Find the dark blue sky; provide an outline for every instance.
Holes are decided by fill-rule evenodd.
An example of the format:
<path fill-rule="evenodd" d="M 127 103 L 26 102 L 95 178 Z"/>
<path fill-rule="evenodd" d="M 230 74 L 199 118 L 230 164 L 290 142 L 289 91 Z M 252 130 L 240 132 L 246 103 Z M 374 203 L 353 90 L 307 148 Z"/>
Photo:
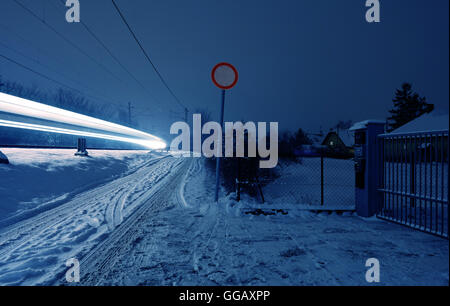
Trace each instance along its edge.
<path fill-rule="evenodd" d="M 190 109 L 207 108 L 218 118 L 220 92 L 210 81 L 210 71 L 217 62 L 227 61 L 235 65 L 240 73 L 239 84 L 228 94 L 225 120 L 279 121 L 282 130 L 302 127 L 311 132 L 317 132 L 321 125 L 326 130 L 341 120 L 385 119 L 391 105 L 394 92 L 405 81 L 412 82 L 415 90 L 435 104 L 439 112 L 448 112 L 449 96 L 449 0 L 409 0 L 381 1 L 381 24 L 368 24 L 365 20 L 365 0 L 231 0 L 227 1 L 209 0 L 116 0 L 129 22 L 172 89 Z M 109 0 L 81 0 L 81 18 L 106 44 L 131 72 L 151 91 L 151 95 L 142 90 L 87 32 L 80 24 L 65 23 L 65 10 L 59 0 L 19 0 L 98 61 L 121 80 L 118 80 L 56 35 L 11 0 L 0 0 L 0 42 L 36 60 L 30 60 L 0 44 L 0 53 L 11 57 L 50 76 L 96 96 L 100 96 L 125 106 L 129 100 L 138 108 L 134 112 L 152 117 L 138 117 L 145 129 L 155 129 L 153 122 L 165 121 L 164 130 L 177 118 L 168 115 L 170 111 L 183 112 L 167 92 L 127 31 Z M 50 89 L 56 88 L 53 84 L 0 59 L 0 73 L 4 79 L 20 80 L 24 83 Z M 37 63 L 53 68 L 48 70 Z"/>

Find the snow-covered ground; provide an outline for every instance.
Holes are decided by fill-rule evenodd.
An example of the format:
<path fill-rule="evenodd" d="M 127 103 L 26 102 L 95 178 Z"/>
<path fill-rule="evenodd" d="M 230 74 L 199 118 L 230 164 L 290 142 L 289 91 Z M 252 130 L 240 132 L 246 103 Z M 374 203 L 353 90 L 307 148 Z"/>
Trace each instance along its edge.
<path fill-rule="evenodd" d="M 62 268 L 67 259 L 76 256 L 81 256 L 104 239 L 131 214 L 144 203 L 170 171 L 178 166 L 181 161 L 160 154 L 144 152 L 92 152 L 92 159 L 75 159 L 72 152 L 38 152 L 34 152 L 10 154 L 12 164 L 6 168 L 6 177 L 10 171 L 18 181 L 5 181 L 11 190 L 34 188 L 33 183 L 38 184 L 45 180 L 47 189 L 42 190 L 50 197 L 53 193 L 47 191 L 64 192 L 58 187 L 67 188 L 61 180 L 70 180 L 73 175 L 83 175 L 91 180 L 84 185 L 81 181 L 78 190 L 46 203 L 15 214 L 4 222 L 5 226 L 0 231 L 0 285 L 24 285 L 41 284 L 56 277 L 55 271 Z M 106 172 L 102 175 L 96 175 L 96 180 L 88 175 L 99 167 Z M 21 174 L 16 166 L 22 164 L 24 183 L 19 184 Z M 2 205 L 13 203 L 5 201 L 2 193 Z M 51 162 L 44 156 L 49 153 L 51 156 Z M 30 157 L 27 164 L 25 157 L 31 155 L 37 158 Z M 37 174 L 33 179 L 32 172 Z M 33 192 L 26 191 L 31 196 Z M 55 184 L 57 188 L 51 189 Z"/>
<path fill-rule="evenodd" d="M 381 285 L 449 285 L 448 241 L 374 218 L 364 219 L 348 212 L 341 215 L 324 213 L 318 214 L 305 211 L 294 204 L 261 204 L 248 198 L 239 203 L 234 200 L 234 195 L 223 198 L 218 205 L 213 200 L 213 174 L 206 171 L 201 159 L 193 161 L 186 179 L 173 197 L 173 208 L 149 214 L 128 239 L 129 243 L 111 249 L 111 246 L 99 248 L 102 260 L 91 259 L 86 261 L 83 285 L 369 285 L 365 279 L 367 259 L 376 257 L 381 263 Z"/>
<path fill-rule="evenodd" d="M 17 221 L 56 206 L 77 194 L 106 182 L 113 180 L 134 169 L 147 160 L 149 151 L 90 151 L 90 158 L 74 157 L 74 150 L 13 149 L 7 148 L 2 150 L 8 157 L 11 165 L 0 165 L 0 228 Z M 158 157 L 154 152 L 153 156 Z"/>
<path fill-rule="evenodd" d="M 379 259 L 381 266 L 381 285 L 449 285 L 448 241 L 404 227 L 374 218 L 364 219 L 349 212 L 339 215 L 335 213 L 314 213 L 303 210 L 300 204 L 279 202 L 265 205 L 245 196 L 241 202 L 236 202 L 234 194 L 225 195 L 222 190 L 220 204 L 214 202 L 214 175 L 204 165 L 204 159 L 175 158 L 159 154 L 138 155 L 133 157 L 115 156 L 111 165 L 120 164 L 125 160 L 124 171 L 115 178 L 74 194 L 57 205 L 45 209 L 0 229 L 0 285 L 65 285 L 66 260 L 73 257 L 80 261 L 81 285 L 369 285 L 365 280 L 366 260 L 373 257 Z M 31 167 L 36 158 L 31 158 L 23 167 Z M 6 153 L 15 166 L 14 154 Z M 44 156 L 43 163 L 49 163 Z"/>

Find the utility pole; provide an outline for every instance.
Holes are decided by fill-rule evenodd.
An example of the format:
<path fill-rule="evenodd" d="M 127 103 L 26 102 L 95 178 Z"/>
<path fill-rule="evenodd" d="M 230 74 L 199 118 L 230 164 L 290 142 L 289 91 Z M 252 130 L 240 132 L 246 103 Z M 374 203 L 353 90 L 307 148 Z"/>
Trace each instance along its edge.
<path fill-rule="evenodd" d="M 132 107 L 131 102 L 128 102 L 128 116 L 129 126 L 133 125 L 132 124 L 131 115 L 131 111 Z"/>

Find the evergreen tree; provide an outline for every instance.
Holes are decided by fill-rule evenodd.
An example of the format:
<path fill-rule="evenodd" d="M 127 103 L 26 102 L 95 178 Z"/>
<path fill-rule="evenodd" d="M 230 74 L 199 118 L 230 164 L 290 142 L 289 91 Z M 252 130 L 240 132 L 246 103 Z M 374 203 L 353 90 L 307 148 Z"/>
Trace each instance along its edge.
<path fill-rule="evenodd" d="M 426 113 L 429 113 L 434 110 L 434 105 L 427 102 L 425 97 L 420 97 L 418 93 L 412 91 L 412 85 L 408 83 L 403 83 L 401 89 L 397 89 L 395 99 L 393 99 L 394 107 L 393 109 L 389 111 L 392 116 L 388 118 L 389 126 L 388 131 L 390 132 L 402 126 Z"/>
<path fill-rule="evenodd" d="M 304 131 L 303 131 L 300 127 L 294 136 L 293 144 L 298 147 L 304 145 L 311 145 L 313 142 Z"/>

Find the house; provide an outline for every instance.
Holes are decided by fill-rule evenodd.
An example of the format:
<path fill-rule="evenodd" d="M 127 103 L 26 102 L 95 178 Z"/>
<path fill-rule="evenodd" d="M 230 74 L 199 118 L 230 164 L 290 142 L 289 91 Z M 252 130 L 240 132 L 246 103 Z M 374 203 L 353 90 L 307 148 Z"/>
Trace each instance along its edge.
<path fill-rule="evenodd" d="M 325 148 L 325 155 L 328 157 L 337 158 L 341 158 L 345 159 L 354 157 L 354 137 L 349 130 L 344 130 L 342 131 L 332 131 L 327 134 L 321 145 Z"/>

